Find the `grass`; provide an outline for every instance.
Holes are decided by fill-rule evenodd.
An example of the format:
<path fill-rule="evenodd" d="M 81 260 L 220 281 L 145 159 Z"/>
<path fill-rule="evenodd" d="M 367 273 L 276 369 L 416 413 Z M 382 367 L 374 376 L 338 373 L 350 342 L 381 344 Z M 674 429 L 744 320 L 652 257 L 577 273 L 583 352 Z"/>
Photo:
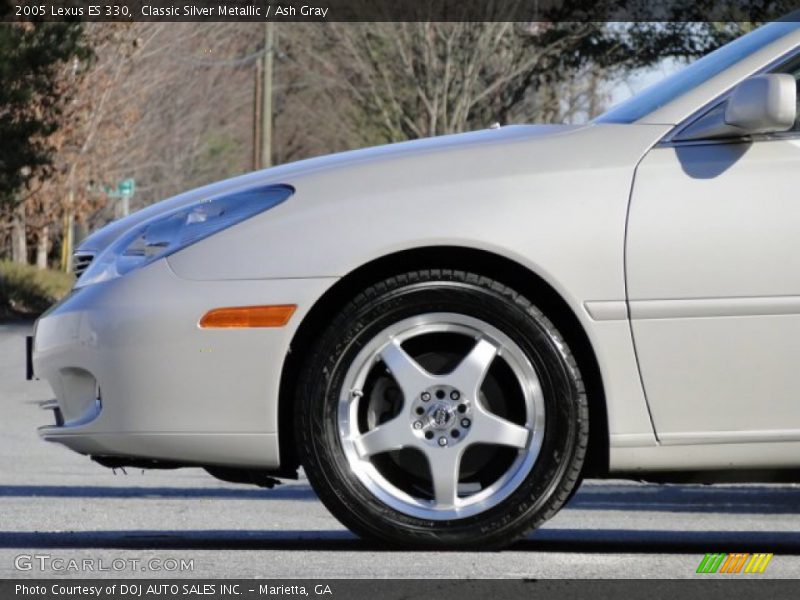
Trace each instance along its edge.
<path fill-rule="evenodd" d="M 74 275 L 52 270 L 40 270 L 31 265 L 0 261 L 0 318 L 29 317 L 36 317 L 67 294 L 74 284 Z"/>

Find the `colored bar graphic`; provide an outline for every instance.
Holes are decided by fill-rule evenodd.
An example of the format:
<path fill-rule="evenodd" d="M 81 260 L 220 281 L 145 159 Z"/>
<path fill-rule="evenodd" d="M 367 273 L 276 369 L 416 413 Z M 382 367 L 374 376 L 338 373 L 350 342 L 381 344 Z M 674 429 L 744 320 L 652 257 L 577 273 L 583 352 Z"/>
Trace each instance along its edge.
<path fill-rule="evenodd" d="M 705 574 L 716 573 L 724 560 L 727 556 L 726 554 L 718 553 L 712 553 L 710 554 L 706 554 L 704 558 L 701 562 L 696 572 Z"/>
<path fill-rule="evenodd" d="M 742 573 L 753 574 L 757 574 L 764 573 L 767 566 L 773 557 L 773 553 L 758 553 L 754 554 L 746 553 L 733 553 L 729 554 L 721 553 L 707 553 L 701 561 L 697 568 L 696 573 L 705 574 L 738 574 Z"/>
<path fill-rule="evenodd" d="M 764 553 L 760 554 L 753 554 L 744 571 L 746 573 L 763 573 L 773 556 L 772 553 L 767 554 Z"/>
<path fill-rule="evenodd" d="M 731 574 L 740 572 L 749 554 L 735 553 L 733 554 L 729 554 L 722 567 L 719 572 Z"/>

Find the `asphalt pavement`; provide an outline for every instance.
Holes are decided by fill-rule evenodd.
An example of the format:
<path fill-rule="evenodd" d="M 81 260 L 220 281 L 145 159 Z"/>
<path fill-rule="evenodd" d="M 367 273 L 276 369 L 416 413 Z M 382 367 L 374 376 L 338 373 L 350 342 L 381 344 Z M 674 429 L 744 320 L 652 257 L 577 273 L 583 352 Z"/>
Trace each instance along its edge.
<path fill-rule="evenodd" d="M 46 381 L 24 381 L 24 335 L 30 331 L 30 324 L 0 326 L 0 578 L 18 577 L 371 578 L 692 578 L 705 552 L 767 552 L 775 555 L 764 574 L 747 577 L 800 578 L 800 485 L 652 485 L 619 481 L 585 483 L 566 509 L 526 539 L 501 552 L 390 552 L 353 536 L 326 511 L 304 479 L 269 490 L 220 482 L 198 469 L 113 472 L 55 444 L 39 441 L 35 427 L 51 422 L 51 413 L 40 410 L 39 403 L 52 397 Z"/>

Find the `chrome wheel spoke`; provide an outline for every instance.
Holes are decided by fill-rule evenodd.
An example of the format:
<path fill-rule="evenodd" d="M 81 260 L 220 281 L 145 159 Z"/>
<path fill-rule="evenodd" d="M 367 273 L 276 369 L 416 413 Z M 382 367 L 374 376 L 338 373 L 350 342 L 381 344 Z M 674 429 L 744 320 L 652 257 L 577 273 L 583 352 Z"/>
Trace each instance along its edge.
<path fill-rule="evenodd" d="M 425 519 L 440 520 L 467 518 L 501 502 L 514 491 L 529 473 L 538 456 L 544 433 L 544 402 L 537 374 L 525 353 L 513 339 L 486 321 L 458 313 L 425 313 L 394 323 L 373 337 L 359 351 L 343 380 L 338 412 L 338 427 L 342 446 L 353 473 L 377 499 L 401 513 Z M 487 445 L 474 456 L 469 451 L 474 444 Z M 461 483 L 461 465 L 466 455 Z M 447 371 L 456 358 L 457 366 Z M 364 431 L 364 422 L 373 429 Z"/>
<path fill-rule="evenodd" d="M 523 448 L 527 445 L 530 431 L 525 427 L 491 413 L 482 406 L 477 405 L 472 426 L 469 436 L 469 443 L 481 443 Z"/>
<path fill-rule="evenodd" d="M 498 348 L 484 338 L 480 338 L 468 354 L 447 378 L 451 385 L 462 390 L 471 398 L 477 398 L 481 387 L 492 363 L 497 356 Z"/>
<path fill-rule="evenodd" d="M 380 352 L 380 356 L 403 393 L 406 401 L 418 394 L 426 387 L 430 385 L 433 377 L 426 371 L 410 356 L 403 350 L 398 340 L 392 339 L 390 343 Z"/>
<path fill-rule="evenodd" d="M 455 507 L 457 500 L 461 452 L 458 448 L 433 448 L 425 450 L 430 467 L 436 509 L 446 509 Z"/>
<path fill-rule="evenodd" d="M 408 422 L 399 416 L 379 425 L 373 429 L 358 436 L 354 440 L 357 452 L 363 457 L 370 457 L 380 453 L 395 450 L 414 445 L 415 439 L 410 435 Z"/>

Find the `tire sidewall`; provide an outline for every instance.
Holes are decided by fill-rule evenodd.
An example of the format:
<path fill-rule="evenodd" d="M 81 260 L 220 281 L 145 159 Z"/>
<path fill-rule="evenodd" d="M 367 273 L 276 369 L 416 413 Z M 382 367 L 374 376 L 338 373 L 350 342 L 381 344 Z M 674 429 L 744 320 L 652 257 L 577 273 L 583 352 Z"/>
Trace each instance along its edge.
<path fill-rule="evenodd" d="M 308 450 L 313 453 L 305 463 L 308 476 L 323 501 L 341 521 L 357 532 L 397 543 L 467 543 L 489 545 L 514 537 L 548 518 L 561 506 L 556 501 L 563 496 L 564 473 L 576 466 L 576 440 L 588 424 L 581 414 L 582 387 L 579 373 L 563 340 L 547 318 L 524 298 L 502 286 L 489 281 L 456 281 L 440 279 L 385 287 L 372 297 L 355 302 L 339 316 L 321 338 L 314 357 L 309 362 L 298 434 L 306 438 Z M 338 430 L 338 408 L 345 376 L 355 358 L 366 344 L 387 327 L 406 318 L 433 312 L 460 313 L 489 323 L 510 337 L 522 350 L 535 369 L 543 392 L 545 407 L 545 431 L 539 454 L 525 479 L 507 498 L 483 512 L 463 519 L 451 520 L 427 520 L 399 512 L 377 499 L 353 473 L 344 452 Z"/>

